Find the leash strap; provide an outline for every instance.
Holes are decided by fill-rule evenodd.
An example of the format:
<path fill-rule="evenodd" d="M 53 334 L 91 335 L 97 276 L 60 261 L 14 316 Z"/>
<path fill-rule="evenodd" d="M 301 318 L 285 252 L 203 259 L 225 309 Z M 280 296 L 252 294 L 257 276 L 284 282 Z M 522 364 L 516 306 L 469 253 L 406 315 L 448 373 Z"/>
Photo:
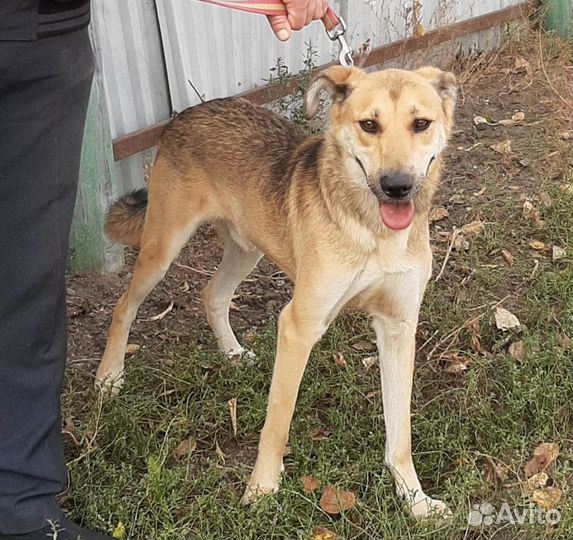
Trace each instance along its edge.
<path fill-rule="evenodd" d="M 352 51 L 344 36 L 347 27 L 345 21 L 340 17 L 336 13 L 330 6 L 327 10 L 321 20 L 328 36 L 333 41 L 338 41 L 341 49 L 339 56 L 339 61 L 341 65 L 350 66 L 354 65 Z M 287 14 L 286 6 L 279 0 L 198 0 L 203 2 L 255 14 L 270 15 Z"/>

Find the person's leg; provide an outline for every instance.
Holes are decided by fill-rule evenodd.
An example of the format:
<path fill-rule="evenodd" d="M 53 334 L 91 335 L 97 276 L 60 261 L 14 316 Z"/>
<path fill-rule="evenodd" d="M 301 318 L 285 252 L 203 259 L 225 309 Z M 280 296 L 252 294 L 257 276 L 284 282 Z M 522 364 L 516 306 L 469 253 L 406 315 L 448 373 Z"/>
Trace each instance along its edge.
<path fill-rule="evenodd" d="M 30 42 L 0 41 L 0 534 L 24 533 L 44 527 L 47 519 L 62 518 L 54 497 L 64 488 L 66 477 L 61 430 L 60 395 L 66 358 L 66 333 L 65 274 L 68 236 L 74 207 L 85 118 L 93 73 L 93 59 L 88 33 L 87 29 Z"/>

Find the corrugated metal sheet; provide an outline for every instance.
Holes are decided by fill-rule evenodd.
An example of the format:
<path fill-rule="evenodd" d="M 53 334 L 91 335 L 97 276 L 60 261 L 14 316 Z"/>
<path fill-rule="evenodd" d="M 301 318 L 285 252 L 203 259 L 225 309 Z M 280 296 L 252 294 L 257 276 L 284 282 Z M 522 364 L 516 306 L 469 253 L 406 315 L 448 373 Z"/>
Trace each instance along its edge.
<path fill-rule="evenodd" d="M 170 90 L 174 108 L 178 110 L 199 102 L 201 97 L 205 99 L 233 95 L 264 83 L 280 56 L 295 74 L 303 67 L 303 58 L 308 45 L 316 47 L 316 63 L 324 63 L 331 59 L 335 48 L 325 34 L 319 22 L 294 35 L 288 44 L 281 44 L 273 35 L 265 17 L 240 12 L 189 0 L 156 0 L 165 53 Z M 335 7 L 339 2 L 332 2 Z"/>
<path fill-rule="evenodd" d="M 171 110 L 169 93 L 162 50 L 161 39 L 154 0 L 94 0 L 93 4 L 92 27 L 98 54 L 101 59 L 103 70 L 103 79 L 108 109 L 110 116 L 110 124 L 113 137 L 133 132 L 168 118 Z M 127 191 L 143 183 L 143 165 L 145 157 L 141 154 L 122 161 L 118 165 L 118 175 L 121 181 L 120 192 Z"/>
<path fill-rule="evenodd" d="M 95 0 L 93 12 L 93 28 L 103 65 L 104 81 L 113 137 L 132 132 L 168 118 L 171 110 L 181 110 L 204 99 L 233 95 L 265 83 L 280 56 L 293 74 L 302 69 L 305 52 L 311 45 L 315 51 L 314 59 L 317 66 L 336 58 L 337 46 L 328 40 L 321 24 L 317 22 L 295 34 L 286 45 L 275 39 L 264 17 L 247 14 L 190 0 Z M 355 49 L 368 39 L 374 47 L 412 36 L 417 25 L 428 31 L 517 4 L 521 0 L 333 0 L 330 4 L 346 18 L 349 26 L 348 37 Z M 142 184 L 145 155 L 137 155 L 121 162 L 117 168 L 122 181 L 119 191 L 125 191 Z M 464 50 L 489 49 L 498 43 L 500 30 L 492 29 L 457 41 Z M 392 64 L 400 65 L 399 59 Z"/>

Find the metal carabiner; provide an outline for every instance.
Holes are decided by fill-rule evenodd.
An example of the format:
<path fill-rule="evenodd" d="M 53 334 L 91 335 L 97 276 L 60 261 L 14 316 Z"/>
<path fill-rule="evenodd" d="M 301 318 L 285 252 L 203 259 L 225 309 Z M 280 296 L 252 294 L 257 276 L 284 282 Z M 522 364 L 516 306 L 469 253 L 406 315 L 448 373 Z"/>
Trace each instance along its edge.
<path fill-rule="evenodd" d="M 347 25 L 342 17 L 339 17 L 339 25 L 333 31 L 325 31 L 331 41 L 339 41 L 340 49 L 338 60 L 341 65 L 349 67 L 354 65 L 353 55 L 353 51 L 347 42 L 344 36 L 347 29 Z"/>

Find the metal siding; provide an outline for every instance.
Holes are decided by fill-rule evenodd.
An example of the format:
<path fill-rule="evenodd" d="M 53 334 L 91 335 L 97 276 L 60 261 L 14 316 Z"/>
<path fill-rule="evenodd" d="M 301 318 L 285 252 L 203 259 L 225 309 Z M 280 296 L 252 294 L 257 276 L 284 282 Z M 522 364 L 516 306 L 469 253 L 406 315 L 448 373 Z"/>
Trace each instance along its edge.
<path fill-rule="evenodd" d="M 93 0 L 92 5 L 92 28 L 98 53 L 102 61 L 103 81 L 110 118 L 110 126 L 113 137 L 133 132 L 168 118 L 170 114 L 170 100 L 166 77 L 160 36 L 154 0 Z M 131 157 L 115 165 L 120 182 L 119 191 L 124 192 L 140 186 L 143 182 L 143 167 L 144 157 L 140 155 Z"/>
<path fill-rule="evenodd" d="M 273 35 L 265 17 L 240 12 L 189 0 L 157 0 L 157 7 L 164 46 L 169 84 L 174 109 L 179 110 L 199 102 L 199 98 L 187 80 L 192 81 L 199 93 L 206 99 L 232 95 L 265 83 L 280 56 L 292 72 L 296 73 L 302 68 L 306 43 L 310 43 L 317 48 L 316 64 L 321 64 L 331 60 L 336 49 L 327 37 L 320 23 L 316 22 L 302 31 L 294 34 L 287 44 L 280 43 Z"/>

